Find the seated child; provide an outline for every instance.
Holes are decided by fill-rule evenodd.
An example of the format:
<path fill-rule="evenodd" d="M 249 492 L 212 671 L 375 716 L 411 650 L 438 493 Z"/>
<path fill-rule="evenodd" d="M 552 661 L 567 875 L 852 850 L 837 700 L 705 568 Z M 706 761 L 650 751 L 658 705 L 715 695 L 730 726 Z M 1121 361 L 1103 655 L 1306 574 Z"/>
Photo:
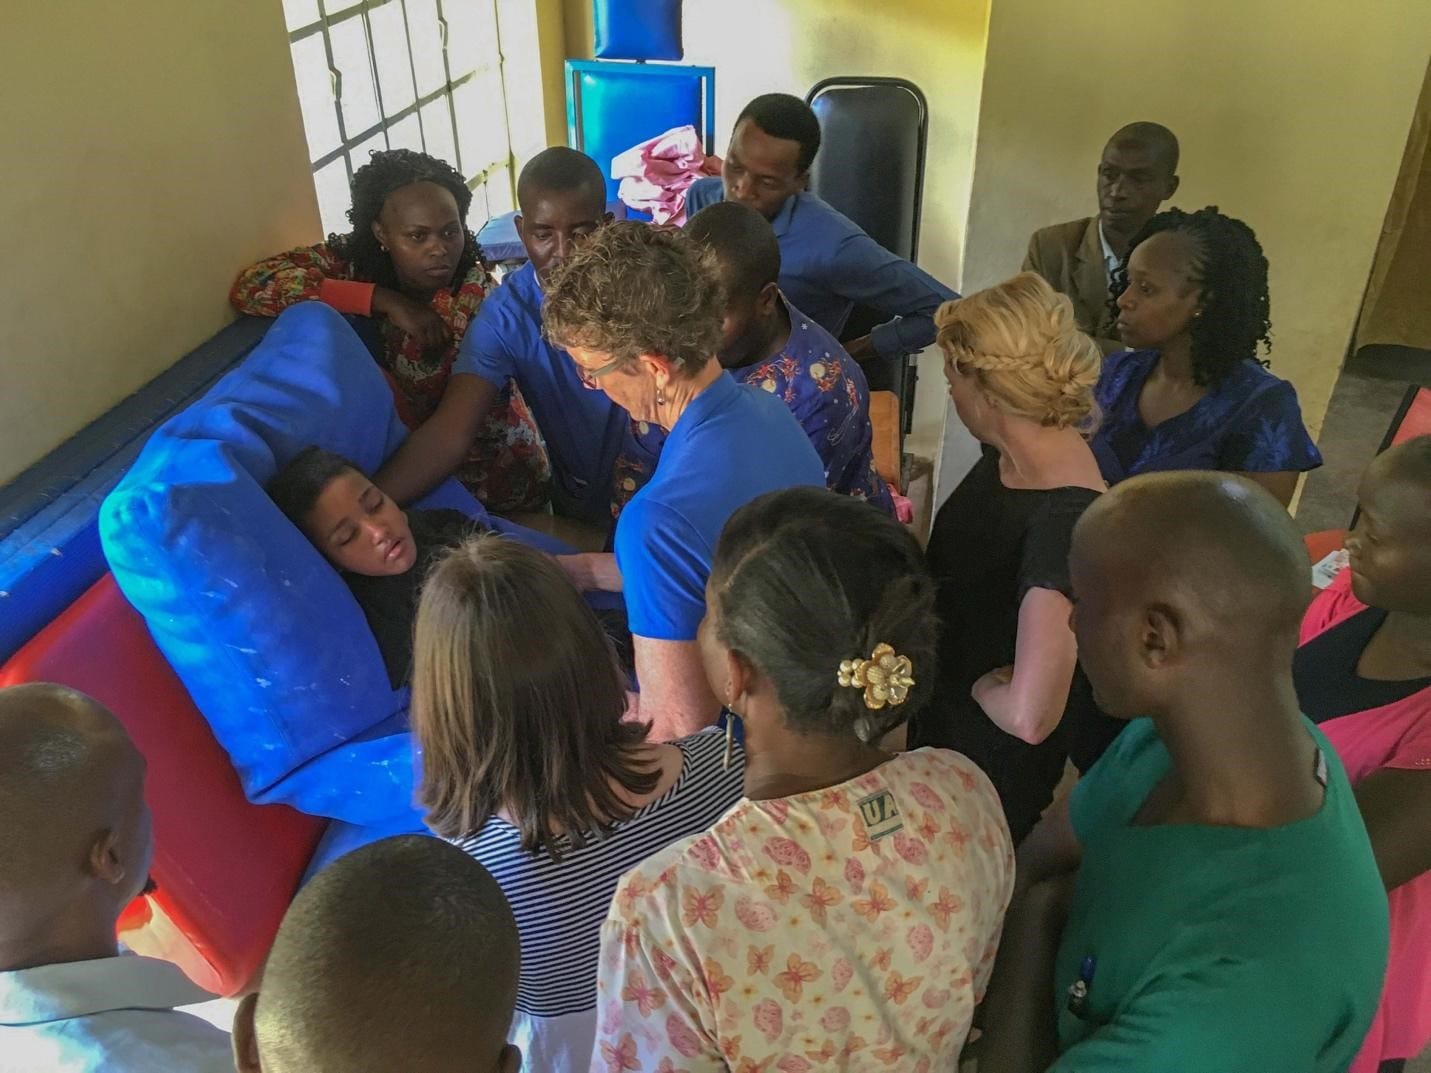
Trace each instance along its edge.
<path fill-rule="evenodd" d="M 89 697 L 56 684 L 32 683 L 0 689 L 0 1069 L 7 1073 L 215 1073 L 232 1069 L 228 1036 L 180 1008 L 212 999 L 169 962 L 119 953 L 115 927 L 122 910 L 146 887 L 155 845 L 144 795 L 145 761 L 114 714 Z"/>
<path fill-rule="evenodd" d="M 407 1070 L 435 1073 L 518 1073 L 523 1055 L 505 1040 L 516 1000 L 520 953 L 515 919 L 494 879 L 477 863 L 455 848 L 427 836 L 400 836 L 361 847 L 327 867 L 298 893 L 279 927 L 258 992 L 245 997 L 234 1014 L 234 1065 L 240 1073 L 320 1073 Z"/>
<path fill-rule="evenodd" d="M 347 458 L 312 445 L 298 453 L 272 480 L 267 489 L 274 502 L 344 577 L 372 630 L 394 689 L 408 682 L 412 661 L 412 627 L 421 583 L 435 554 L 487 528 L 479 522 L 453 509 L 404 511 Z"/>

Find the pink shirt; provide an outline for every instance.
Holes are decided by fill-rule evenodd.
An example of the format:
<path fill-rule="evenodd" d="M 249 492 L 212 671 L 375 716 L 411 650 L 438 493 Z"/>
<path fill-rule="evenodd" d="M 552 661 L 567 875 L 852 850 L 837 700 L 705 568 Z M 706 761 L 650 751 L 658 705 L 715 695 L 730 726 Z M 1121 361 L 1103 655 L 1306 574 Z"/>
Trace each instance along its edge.
<path fill-rule="evenodd" d="M 1348 1073 L 1373 1073 L 1382 1060 L 1415 1056 L 1431 1041 L 1431 872 L 1427 872 L 1390 892 L 1390 953 L 1384 994 L 1375 1020 L 1361 1051 Z M 1353 784 L 1382 768 L 1431 770 L 1431 691 L 1431 686 L 1391 704 L 1321 722 L 1320 729 L 1333 744 Z M 1302 624 L 1299 643 L 1304 643 L 1366 608 L 1350 591 L 1351 571 L 1345 570 L 1312 601 Z"/>

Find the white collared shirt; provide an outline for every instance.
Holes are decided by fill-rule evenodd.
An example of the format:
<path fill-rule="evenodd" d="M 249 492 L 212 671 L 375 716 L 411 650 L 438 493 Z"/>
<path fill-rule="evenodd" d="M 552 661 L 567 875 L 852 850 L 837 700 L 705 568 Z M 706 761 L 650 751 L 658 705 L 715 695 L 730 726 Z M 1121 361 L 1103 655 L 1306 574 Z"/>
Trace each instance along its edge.
<path fill-rule="evenodd" d="M 233 1065 L 228 1035 L 198 1018 L 174 1009 L 214 998 L 190 982 L 174 964 L 146 957 L 122 955 L 115 957 L 0 972 L 0 1073 L 230 1073 Z"/>
<path fill-rule="evenodd" d="M 1098 233 L 1107 277 L 1111 281 L 1120 264 L 1120 259 L 1113 250 L 1107 239 L 1100 219 L 1098 223 Z"/>

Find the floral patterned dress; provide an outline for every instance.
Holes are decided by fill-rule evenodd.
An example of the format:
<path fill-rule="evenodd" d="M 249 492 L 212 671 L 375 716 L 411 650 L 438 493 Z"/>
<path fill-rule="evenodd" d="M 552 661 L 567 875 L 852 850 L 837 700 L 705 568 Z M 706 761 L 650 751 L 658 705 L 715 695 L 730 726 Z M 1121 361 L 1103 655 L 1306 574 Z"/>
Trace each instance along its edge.
<path fill-rule="evenodd" d="M 603 1073 L 801 1073 L 812 1070 L 941 1072 L 954 1069 L 990 974 L 1014 878 L 1012 847 L 997 796 L 976 765 L 951 750 L 923 749 L 899 755 L 854 780 L 820 791 L 767 801 L 741 800 L 708 832 L 660 852 L 623 877 L 603 930 L 598 995 L 598 1036 L 591 1069 Z"/>
<path fill-rule="evenodd" d="M 532 415 L 515 384 L 509 383 L 494 405 L 456 476 L 489 509 L 498 513 L 538 510 L 548 501 L 551 474 L 549 460 Z M 415 339 L 383 317 L 372 322 L 382 341 L 381 365 L 391 387 L 399 415 L 410 429 L 418 426 L 434 413 L 445 389 L 461 340 L 493 282 L 479 261 L 456 288 L 438 290 L 431 305 L 452 333 L 449 344 L 439 351 L 422 351 Z M 298 248 L 256 263 L 238 276 L 229 298 L 238 313 L 273 318 L 294 302 L 321 300 L 345 313 L 368 314 L 372 285 L 354 279 L 354 267 L 324 244 Z"/>

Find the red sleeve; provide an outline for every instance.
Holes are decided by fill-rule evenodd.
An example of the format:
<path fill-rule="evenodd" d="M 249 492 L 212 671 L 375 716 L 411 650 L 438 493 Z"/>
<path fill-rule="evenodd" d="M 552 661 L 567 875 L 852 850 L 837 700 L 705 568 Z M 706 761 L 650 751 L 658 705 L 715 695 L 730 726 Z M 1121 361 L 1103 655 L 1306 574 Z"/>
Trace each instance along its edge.
<path fill-rule="evenodd" d="M 1326 630 L 1364 609 L 1364 605 L 1351 593 L 1351 569 L 1343 569 L 1327 588 L 1316 595 L 1304 616 L 1299 635 L 1299 644 L 1304 644 Z"/>
<path fill-rule="evenodd" d="M 370 316 L 375 284 L 366 282 L 324 278 L 319 286 L 318 299 L 341 313 L 348 313 Z"/>
<path fill-rule="evenodd" d="M 261 261 L 242 272 L 231 289 L 230 302 L 239 313 L 260 316 L 275 317 L 287 307 L 301 301 L 314 300 L 324 301 L 344 312 L 368 312 L 368 308 L 356 308 L 359 297 L 351 291 L 346 292 L 340 301 L 330 301 L 324 285 L 351 280 L 351 265 L 334 254 L 325 243 L 309 247 L 300 247 Z M 372 284 L 349 285 L 367 288 L 367 304 L 370 308 Z"/>

